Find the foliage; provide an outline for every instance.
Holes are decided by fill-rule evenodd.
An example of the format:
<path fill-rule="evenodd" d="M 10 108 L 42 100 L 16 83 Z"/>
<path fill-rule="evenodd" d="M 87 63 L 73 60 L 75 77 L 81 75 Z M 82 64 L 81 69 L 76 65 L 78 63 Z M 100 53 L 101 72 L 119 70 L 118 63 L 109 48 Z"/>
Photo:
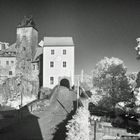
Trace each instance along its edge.
<path fill-rule="evenodd" d="M 19 107 L 21 104 L 21 97 L 17 97 L 16 99 L 8 99 L 6 105 L 7 106 L 13 107 L 14 108 L 19 109 Z M 31 97 L 27 96 L 23 96 L 22 102 L 22 106 L 23 106 L 35 100 L 36 98 L 33 94 Z"/>
<path fill-rule="evenodd" d="M 136 108 L 139 107 L 140 103 L 140 72 L 137 73 L 131 73 L 131 75 L 128 75 L 129 82 L 130 82 L 132 87 L 133 91 L 132 91 L 134 95 L 134 99 L 133 104 L 135 104 L 135 108 L 134 108 L 137 113 Z"/>
<path fill-rule="evenodd" d="M 38 98 L 41 99 L 48 98 L 49 99 L 51 95 L 52 91 L 51 89 L 42 87 L 39 89 Z"/>
<path fill-rule="evenodd" d="M 90 89 L 90 88 L 87 83 L 88 82 L 80 82 L 80 87 L 82 87 L 85 91 L 89 91 Z"/>
<path fill-rule="evenodd" d="M 87 90 L 90 90 L 88 89 L 92 88 L 92 75 L 88 75 L 84 73 L 83 78 L 83 83 L 86 83 Z"/>
<path fill-rule="evenodd" d="M 5 80 L 5 82 L 1 85 L 0 86 L 0 104 L 5 105 L 10 105 L 11 107 L 15 107 L 17 108 L 21 103 L 20 104 L 21 97 L 21 93 L 23 97 L 23 105 L 24 105 L 35 99 L 38 93 L 38 82 L 36 81 L 30 81 L 26 79 L 21 78 L 16 76 L 16 77 L 9 78 Z"/>
<path fill-rule="evenodd" d="M 89 140 L 90 125 L 89 120 L 90 115 L 88 110 L 82 107 L 80 107 L 77 111 L 76 115 L 74 115 L 72 120 L 69 121 L 67 126 L 66 127 L 68 131 L 66 140 Z"/>
<path fill-rule="evenodd" d="M 138 74 L 136 72 L 132 72 L 132 73 L 127 74 L 127 76 L 129 83 L 131 87 L 131 89 L 135 89 L 137 85 L 137 81 L 136 83 Z"/>
<path fill-rule="evenodd" d="M 137 86 L 136 84 L 136 88 L 140 87 L 140 72 L 138 72 L 136 82 Z"/>
<path fill-rule="evenodd" d="M 112 125 L 115 127 L 117 127 L 124 128 L 125 126 L 125 121 L 122 117 L 118 116 L 112 121 Z"/>
<path fill-rule="evenodd" d="M 135 102 L 136 106 L 139 106 L 140 104 L 140 88 L 136 88 L 134 91 L 135 98 Z"/>
<path fill-rule="evenodd" d="M 125 112 L 122 113 L 114 118 L 112 122 L 112 125 L 115 127 L 124 128 L 128 131 L 127 132 L 136 134 L 140 132 L 140 126 L 138 122 L 138 116 L 137 115 L 132 113 L 128 114 Z"/>
<path fill-rule="evenodd" d="M 93 80 L 94 90 L 95 88 L 94 93 L 96 93 L 96 95 L 100 96 L 100 100 L 98 100 L 98 105 L 97 103 L 95 103 L 94 112 L 92 108 L 91 111 L 96 116 L 98 112 L 103 112 L 103 114 L 107 117 L 109 115 L 112 121 L 112 125 L 115 127 L 124 128 L 128 131 L 126 132 L 135 133 L 139 133 L 140 127 L 138 123 L 138 115 L 136 111 L 136 107 L 139 105 L 140 101 L 140 90 L 138 87 L 140 86 L 140 82 L 139 77 L 140 77 L 140 73 L 132 73 L 126 74 L 126 69 L 122 61 L 116 58 L 105 58 L 99 62 L 96 66 L 94 73 Z M 95 99 L 95 96 L 93 96 L 93 99 Z M 111 114 L 109 113 L 112 112 Z M 102 115 L 101 113 L 99 114 Z"/>
<path fill-rule="evenodd" d="M 126 68 L 124 65 L 123 61 L 117 58 L 109 58 L 105 57 L 104 59 L 97 63 L 97 64 L 93 72 L 93 86 L 98 89 L 100 89 L 100 93 L 103 97 L 102 100 L 99 101 L 99 105 L 105 106 L 107 108 L 113 109 L 118 102 L 126 101 L 130 101 L 132 99 L 131 88 L 128 79 L 126 75 Z"/>
<path fill-rule="evenodd" d="M 98 105 L 99 101 L 103 99 L 104 95 L 103 97 L 103 91 L 101 89 L 97 88 L 94 87 L 94 88 L 90 90 L 92 94 L 91 98 L 90 99 L 90 103 L 91 101 L 94 105 Z"/>

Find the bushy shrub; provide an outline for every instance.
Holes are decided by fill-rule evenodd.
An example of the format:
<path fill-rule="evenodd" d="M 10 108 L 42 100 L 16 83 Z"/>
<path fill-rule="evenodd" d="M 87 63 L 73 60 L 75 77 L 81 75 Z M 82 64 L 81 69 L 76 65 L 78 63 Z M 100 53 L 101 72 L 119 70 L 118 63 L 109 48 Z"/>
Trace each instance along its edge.
<path fill-rule="evenodd" d="M 52 90 L 48 88 L 41 87 L 39 90 L 38 97 L 39 99 L 50 98 Z"/>
<path fill-rule="evenodd" d="M 72 120 L 69 121 L 67 126 L 66 127 L 68 131 L 67 133 L 67 137 L 66 140 L 89 140 L 90 126 L 90 124 L 89 119 L 90 115 L 88 110 L 82 107 L 80 107 L 77 111 L 76 115 L 74 115 Z"/>
<path fill-rule="evenodd" d="M 106 109 L 113 110 L 118 102 L 130 102 L 133 98 L 132 91 L 132 87 L 128 78 L 126 74 L 127 70 L 122 60 L 121 60 L 117 58 L 109 58 L 105 57 L 105 58 L 98 62 L 93 72 L 93 85 L 99 92 L 103 97 L 103 99 L 101 99 L 99 105 L 105 108 Z"/>
<path fill-rule="evenodd" d="M 21 104 L 21 98 L 19 95 L 19 97 L 15 99 L 10 99 L 6 101 L 8 102 L 4 105 L 11 107 L 18 109 L 19 109 L 19 107 Z M 37 98 L 33 95 L 31 96 L 23 96 L 22 102 L 22 106 L 23 106 L 35 100 Z"/>

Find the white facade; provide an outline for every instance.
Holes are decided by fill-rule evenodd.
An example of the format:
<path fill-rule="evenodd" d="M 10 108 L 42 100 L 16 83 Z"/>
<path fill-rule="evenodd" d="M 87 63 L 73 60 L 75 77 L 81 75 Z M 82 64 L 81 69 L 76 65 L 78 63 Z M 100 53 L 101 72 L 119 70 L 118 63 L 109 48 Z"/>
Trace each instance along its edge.
<path fill-rule="evenodd" d="M 46 37 L 44 38 L 43 55 L 43 87 L 53 88 L 55 85 L 60 84 L 60 81 L 65 78 L 65 79 L 69 80 L 70 86 L 74 85 L 74 45 L 73 41 L 71 37 Z"/>
<path fill-rule="evenodd" d="M 9 56 L 10 57 L 6 56 L 8 57 L 2 56 L 0 56 L 0 77 L 6 77 L 10 78 L 15 76 L 15 72 L 16 62 L 16 57 L 12 56 L 11 57 Z"/>

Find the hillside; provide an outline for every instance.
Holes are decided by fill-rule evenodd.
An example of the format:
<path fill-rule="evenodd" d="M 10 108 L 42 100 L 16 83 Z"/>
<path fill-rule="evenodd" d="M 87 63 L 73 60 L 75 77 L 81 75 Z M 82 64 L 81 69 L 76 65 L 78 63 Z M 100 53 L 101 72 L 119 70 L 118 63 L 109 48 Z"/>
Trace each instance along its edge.
<path fill-rule="evenodd" d="M 29 111 L 27 106 L 26 112 L 27 111 L 29 113 L 28 117 L 20 119 L 19 121 L 12 125 L 6 128 L 1 130 L 0 137 L 1 140 L 45 140 L 49 140 L 63 138 L 61 137 L 65 134 L 63 133 L 57 133 L 60 129 L 58 131 L 57 128 L 61 127 L 61 130 L 63 132 L 64 125 L 69 117 L 71 117 L 71 114 L 73 114 L 73 111 L 72 111 L 75 107 L 76 95 L 73 91 L 69 91 L 67 88 L 63 87 L 57 87 L 54 91 L 50 100 L 50 103 L 46 110 L 39 112 L 34 112 L 32 115 Z"/>

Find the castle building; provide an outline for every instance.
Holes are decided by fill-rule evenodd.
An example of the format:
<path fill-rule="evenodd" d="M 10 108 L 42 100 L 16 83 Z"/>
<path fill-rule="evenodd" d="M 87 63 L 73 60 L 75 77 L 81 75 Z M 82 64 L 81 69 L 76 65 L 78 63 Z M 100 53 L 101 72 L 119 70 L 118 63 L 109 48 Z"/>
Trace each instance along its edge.
<path fill-rule="evenodd" d="M 0 77 L 4 76 L 8 78 L 21 75 L 27 80 L 31 81 L 35 81 L 39 82 L 39 86 L 41 87 L 41 86 L 45 87 L 52 88 L 57 85 L 61 85 L 64 86 L 69 87 L 74 85 L 74 43 L 72 37 L 44 37 L 44 41 L 43 41 L 42 45 L 38 45 L 38 32 L 35 26 L 35 24 L 32 18 L 33 17 L 24 17 L 22 21 L 18 24 L 16 34 L 17 38 L 16 39 L 16 43 L 15 43 L 10 46 L 6 46 L 9 44 L 5 44 L 5 47 L 1 42 L 0 45 Z"/>
<path fill-rule="evenodd" d="M 7 43 L 2 43 L 1 41 L 0 46 L 0 80 L 7 78 L 10 78 L 15 76 L 16 58 L 16 56 L 15 43 L 9 46 L 9 44 Z"/>
<path fill-rule="evenodd" d="M 0 79 L 12 78 L 13 77 L 19 74 L 22 74 L 26 79 L 33 80 L 37 80 L 38 76 L 38 70 L 39 72 L 38 63 L 35 58 L 35 57 L 37 58 L 36 54 L 38 53 L 38 32 L 33 21 L 32 17 L 24 17 L 24 18 L 19 24 L 17 27 L 16 36 L 17 36 L 16 43 L 13 44 L 9 46 L 9 44 L 0 42 Z"/>
<path fill-rule="evenodd" d="M 58 85 L 62 85 L 68 87 L 73 86 L 74 84 L 74 45 L 72 37 L 44 37 L 43 54 L 43 87 L 53 88 L 54 86 Z"/>

